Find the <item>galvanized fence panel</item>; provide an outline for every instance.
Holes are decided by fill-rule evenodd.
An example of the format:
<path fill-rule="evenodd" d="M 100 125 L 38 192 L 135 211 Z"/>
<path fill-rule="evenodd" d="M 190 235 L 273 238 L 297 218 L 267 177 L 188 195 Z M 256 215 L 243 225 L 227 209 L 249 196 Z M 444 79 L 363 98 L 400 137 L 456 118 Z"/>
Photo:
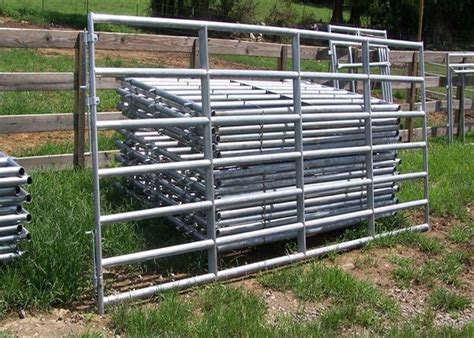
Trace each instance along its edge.
<path fill-rule="evenodd" d="M 406 231 L 423 231 L 428 229 L 428 187 L 427 136 L 423 47 L 422 43 L 392 40 L 381 38 L 273 27 L 199 21 L 107 15 L 89 13 L 87 39 L 89 58 L 89 99 L 95 223 L 94 230 L 94 269 L 99 313 L 103 313 L 105 305 L 153 295 L 158 291 L 189 286 L 235 277 L 335 251 L 355 248 L 374 239 Z M 93 27 L 98 23 L 123 24 L 151 27 L 197 30 L 200 50 L 199 69 L 165 69 L 101 68 L 95 66 L 95 46 L 97 39 Z M 272 71 L 209 69 L 207 35 L 211 31 L 258 33 L 283 36 L 291 38 L 293 64 L 291 71 Z M 207 273 L 117 294 L 104 295 L 104 268 L 179 255 L 198 251 L 208 251 Z M 111 257 L 103 257 L 102 227 L 116 223 L 148 219 L 165 216 L 184 232 L 195 237 L 193 242 Z M 362 49 L 362 74 L 311 72 L 302 72 L 300 68 L 300 38 L 328 41 L 333 40 L 355 44 Z M 147 196 L 142 200 L 151 202 L 150 208 L 109 215 L 101 214 L 100 178 L 125 175 L 128 183 Z M 224 269 L 219 269 L 217 252 L 286 238 L 296 238 L 297 253 Z M 369 54 L 372 44 L 414 50 L 420 53 L 420 76 L 395 76 L 388 74 L 371 74 Z M 103 76 L 124 77 L 121 92 L 124 113 L 131 119 L 116 121 L 97 121 L 97 78 Z M 420 85 L 421 99 L 420 111 L 401 112 L 398 105 L 371 97 L 371 82 L 405 82 Z M 311 235 L 367 220 L 368 236 L 311 250 L 306 247 L 306 238 Z M 97 135 L 99 129 L 119 129 L 125 137 L 118 160 L 127 166 L 115 168 L 100 168 Z M 392 231 L 376 234 L 375 219 L 406 209 L 424 207 L 425 216 L 422 224 Z M 420 178 L 424 181 L 423 199 L 397 204 L 393 197 L 395 182 Z M 421 149 L 423 153 L 423 172 L 400 174 L 394 171 L 397 163 L 396 150 Z M 419 142 L 399 143 L 397 125 L 399 117 L 422 118 L 423 139 Z M 364 86 L 362 95 L 316 84 L 320 80 L 362 81 Z M 338 212 L 320 212 L 327 204 Z M 254 177 L 265 175 L 263 187 Z M 335 128 L 329 136 L 325 134 L 326 128 Z M 154 189 L 157 184 L 169 193 Z M 328 175 L 324 167 L 331 167 L 332 172 Z M 151 150 L 147 148 L 151 141 L 155 144 Z M 272 226 L 265 226 L 268 220 L 273 221 Z M 169 196 L 179 196 L 180 200 L 175 200 Z"/>

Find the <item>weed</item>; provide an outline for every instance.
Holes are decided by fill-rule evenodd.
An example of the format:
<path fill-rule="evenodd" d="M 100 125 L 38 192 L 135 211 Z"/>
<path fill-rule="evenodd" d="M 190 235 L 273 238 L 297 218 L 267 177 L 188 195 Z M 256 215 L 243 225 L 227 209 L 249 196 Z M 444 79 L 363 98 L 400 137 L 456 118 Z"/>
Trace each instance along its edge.
<path fill-rule="evenodd" d="M 471 243 L 474 237 L 474 223 L 470 223 L 469 225 L 460 225 L 456 226 L 451 229 L 450 230 L 448 235 L 450 240 L 454 242 L 454 243 L 463 244 L 467 244 Z"/>
<path fill-rule="evenodd" d="M 459 284 L 458 278 L 459 274 L 465 270 L 466 266 L 469 262 L 469 258 L 471 255 L 471 253 L 466 251 L 454 251 L 448 253 L 444 256 L 442 260 L 439 264 L 437 270 L 439 277 L 442 281 L 448 284 L 455 285 Z"/>
<path fill-rule="evenodd" d="M 406 288 L 411 286 L 413 283 L 418 284 L 431 284 L 433 280 L 434 261 L 428 261 L 423 267 L 418 267 L 414 260 L 409 258 L 396 256 L 391 259 L 393 264 L 396 264 L 392 271 L 392 275 L 394 279 L 398 286 Z"/>
<path fill-rule="evenodd" d="M 441 288 L 436 288 L 432 291 L 430 299 L 430 303 L 435 309 L 447 311 L 459 311 L 463 310 L 470 304 L 470 300 L 465 296 L 449 290 Z"/>
<path fill-rule="evenodd" d="M 398 313 L 398 308 L 395 302 L 384 295 L 373 285 L 367 282 L 361 281 L 351 276 L 339 268 L 329 267 L 314 263 L 306 269 L 302 267 L 295 267 L 261 275 L 260 282 L 265 286 L 285 290 L 292 290 L 298 298 L 307 301 L 329 299 L 334 305 L 333 309 L 323 315 L 321 325 L 325 328 L 330 329 L 351 324 L 359 324 L 365 326 L 373 326 L 382 318 L 391 318 Z"/>
<path fill-rule="evenodd" d="M 426 284 L 431 285 L 435 279 L 437 279 L 448 284 L 455 285 L 459 284 L 458 278 L 459 274 L 463 272 L 469 260 L 470 253 L 465 251 L 452 251 L 444 254 L 440 260 L 434 259 L 435 258 L 427 260 L 424 265 L 418 266 L 415 261 L 409 258 L 396 256 L 392 258 L 392 263 L 394 263 L 395 267 L 392 272 L 392 275 L 397 284 L 402 287 L 410 287 L 413 283 L 418 284 Z"/>
<path fill-rule="evenodd" d="M 370 253 L 366 253 L 361 257 L 357 257 L 354 261 L 354 265 L 356 269 L 360 269 L 376 267 L 379 263 L 377 259 L 371 254 Z"/>
<path fill-rule="evenodd" d="M 396 325 L 389 330 L 386 334 L 387 337 L 398 338 L 416 337 L 437 338 L 444 338 L 446 337 L 455 338 L 474 337 L 474 322 L 469 323 L 462 327 L 458 328 L 446 326 L 440 327 L 433 324 L 433 320 L 428 321 L 418 318 L 408 322 L 404 322 L 400 325 Z"/>

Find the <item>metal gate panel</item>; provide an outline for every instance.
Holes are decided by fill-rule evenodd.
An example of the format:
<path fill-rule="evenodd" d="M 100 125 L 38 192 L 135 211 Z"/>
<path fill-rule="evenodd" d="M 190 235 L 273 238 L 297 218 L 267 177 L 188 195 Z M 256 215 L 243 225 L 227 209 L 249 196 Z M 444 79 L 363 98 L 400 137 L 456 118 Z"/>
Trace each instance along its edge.
<path fill-rule="evenodd" d="M 89 59 L 89 100 L 95 224 L 94 229 L 94 279 L 97 292 L 99 313 L 103 313 L 105 305 L 153 295 L 158 291 L 189 286 L 230 278 L 321 255 L 330 251 L 355 248 L 374 239 L 406 231 L 423 231 L 428 229 L 428 183 L 423 48 L 422 43 L 285 28 L 185 20 L 108 15 L 89 13 L 87 39 Z M 102 68 L 95 65 L 95 23 L 126 24 L 147 27 L 171 28 L 197 31 L 200 54 L 200 69 Z M 227 32 L 249 32 L 284 36 L 292 39 L 293 66 L 291 71 L 269 71 L 209 69 L 208 48 L 208 34 L 209 30 Z M 116 223 L 160 217 L 176 218 L 175 226 L 188 227 L 191 223 L 175 217 L 182 214 L 191 215 L 207 229 L 193 242 L 113 257 L 103 257 L 102 228 Z M 103 268 L 179 255 L 196 251 L 208 251 L 208 273 L 109 296 L 104 294 Z M 173 181 L 183 181 L 182 185 L 169 184 L 168 188 L 179 194 L 185 186 L 182 203 L 174 203 L 162 195 L 158 206 L 104 216 L 100 208 L 100 178 L 113 176 L 150 177 L 158 173 L 174 176 Z M 119 129 L 137 139 L 155 137 L 158 143 L 188 142 L 200 152 L 192 153 L 185 147 L 174 148 L 166 156 L 173 161 L 139 162 L 116 168 L 99 168 L 97 134 L 100 129 Z M 306 72 L 300 70 L 300 42 L 302 38 L 311 40 L 344 41 L 357 44 L 362 50 L 362 74 Z M 101 76 L 125 77 L 124 90 L 132 88 L 138 94 L 132 103 L 139 107 L 141 118 L 116 121 L 97 121 L 97 104 L 96 80 Z M 297 240 L 298 249 L 296 253 L 221 270 L 218 265 L 217 250 L 232 249 L 238 243 L 254 243 L 262 238 L 286 238 L 288 233 Z M 370 74 L 370 46 L 382 45 L 420 51 L 420 77 Z M 282 168 L 293 170 L 293 176 L 288 182 L 274 188 L 227 195 L 222 184 L 232 170 L 260 170 L 256 164 L 270 165 L 275 174 Z M 397 105 L 379 101 L 371 97 L 371 82 L 390 83 L 394 81 L 415 83 L 421 87 L 422 102 L 420 112 L 400 112 Z M 368 237 L 313 249 L 306 249 L 306 237 L 330 225 L 342 225 L 349 220 L 366 220 L 368 224 Z M 275 204 L 284 213 L 275 226 L 251 229 L 243 232 L 228 231 L 224 236 L 218 224 L 224 219 L 231 220 L 237 215 L 254 219 L 252 208 Z M 376 235 L 375 218 L 413 207 L 424 207 L 425 223 Z M 335 154 L 344 156 L 333 163 L 359 166 L 357 177 L 330 181 L 305 182 L 305 172 L 323 170 L 318 160 Z M 407 116 L 422 118 L 423 124 L 423 141 L 405 144 L 398 143 L 396 137 L 390 142 L 376 142 L 378 136 L 385 138 L 397 131 L 390 127 L 398 118 Z M 393 194 L 394 182 L 410 179 L 424 179 L 423 199 L 401 203 L 378 204 L 382 196 Z M 398 174 L 391 169 L 398 161 L 391 155 L 400 149 L 422 149 L 424 166 L 421 173 Z M 330 124 L 342 128 L 355 128 L 354 142 L 348 144 L 348 137 L 338 137 L 337 142 L 311 148 L 308 142 L 324 143 L 324 131 Z M 313 83 L 322 80 L 363 81 L 363 94 L 351 93 L 321 86 L 315 91 Z M 324 203 L 341 203 L 344 213 L 309 218 L 309 215 Z M 163 114 L 159 118 L 147 113 L 149 100 L 157 96 L 166 104 L 152 106 Z M 233 141 L 240 131 L 245 131 L 249 149 L 240 150 Z M 264 128 L 266 140 L 257 140 L 262 146 L 255 153 L 255 127 Z M 353 209 L 343 195 L 366 200 L 362 208 Z M 215 129 L 222 130 L 220 148 L 220 156 L 216 157 Z M 242 102 L 249 93 L 248 86 L 253 88 L 251 100 L 258 103 L 251 107 Z M 286 138 L 266 132 L 288 132 L 292 137 Z M 177 79 L 186 81 L 186 86 L 176 85 Z M 182 173 L 194 172 L 200 180 Z M 157 130 L 166 130 L 167 134 L 153 134 Z M 225 95 L 245 95 L 232 97 L 230 103 Z M 351 162 L 353 158 L 362 159 L 359 164 Z M 185 195 L 199 190 L 199 198 L 194 198 L 197 194 Z M 148 183 L 135 179 L 137 185 Z M 282 140 L 289 140 L 287 145 L 281 144 Z M 139 159 L 143 152 L 133 155 Z M 385 152 L 391 156 L 379 156 Z M 158 146 L 153 149 L 164 150 Z"/>

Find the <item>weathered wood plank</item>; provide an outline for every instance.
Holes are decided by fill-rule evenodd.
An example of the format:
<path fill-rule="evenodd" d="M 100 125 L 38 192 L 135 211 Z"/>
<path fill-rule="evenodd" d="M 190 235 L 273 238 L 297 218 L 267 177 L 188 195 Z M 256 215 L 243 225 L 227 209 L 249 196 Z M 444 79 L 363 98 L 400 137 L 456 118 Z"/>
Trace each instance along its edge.
<path fill-rule="evenodd" d="M 434 126 L 427 129 L 428 138 L 433 137 L 443 136 L 447 135 L 447 126 Z M 419 141 L 423 139 L 422 128 L 414 128 L 413 131 L 413 141 Z M 401 142 L 408 142 L 408 130 L 404 129 L 400 131 Z M 465 126 L 465 132 L 470 132 L 474 131 L 474 124 L 470 124 Z M 457 133 L 459 127 L 455 125 L 454 128 L 454 133 L 458 134 Z"/>
<path fill-rule="evenodd" d="M 99 40 L 97 44 L 97 49 L 110 50 L 190 53 L 192 48 L 195 37 L 172 36 L 145 34 L 134 34 L 98 32 Z M 0 47 L 15 48 L 74 48 L 77 36 L 80 31 L 62 30 L 30 29 L 0 28 Z M 247 55 L 279 57 L 283 44 L 267 42 L 260 42 L 230 39 L 209 39 L 209 52 L 216 54 Z M 308 59 L 329 60 L 327 47 L 301 46 L 301 58 Z M 412 55 L 411 51 L 390 51 L 390 59 L 393 64 L 410 62 Z M 447 51 L 425 51 L 425 62 L 444 62 Z M 459 61 L 453 57 L 454 62 Z M 342 54 L 340 58 L 346 58 Z"/>
<path fill-rule="evenodd" d="M 428 102 L 426 104 L 426 110 L 428 113 L 431 112 L 446 111 L 447 109 L 447 101 L 445 100 L 438 100 L 434 101 Z M 465 108 L 468 109 L 474 109 L 474 100 L 469 99 L 465 99 Z M 404 103 L 400 105 L 401 109 L 402 110 L 407 111 L 411 108 L 410 107 L 408 103 Z M 458 109 L 459 107 L 459 100 L 453 100 L 453 109 Z M 420 108 L 420 104 L 419 102 L 415 104 L 415 109 L 419 109 Z"/>
<path fill-rule="evenodd" d="M 37 170 L 60 170 L 69 169 L 73 168 L 73 154 L 61 154 L 59 155 L 54 155 L 38 156 L 17 158 L 16 161 L 28 171 Z M 105 166 L 111 162 L 114 157 L 114 155 L 118 153 L 118 151 L 113 150 L 111 151 L 103 151 L 99 152 L 99 162 L 100 166 Z M 85 154 L 85 167 L 91 167 L 91 158 L 90 154 Z"/>
<path fill-rule="evenodd" d="M 74 73 L 61 72 L 63 73 L 0 73 L 0 91 L 57 91 L 70 90 L 74 89 Z"/>
<path fill-rule="evenodd" d="M 19 115 L 10 115 L 0 116 L 0 134 L 37 132 L 58 131 L 68 131 L 73 130 L 73 113 L 64 113 L 62 114 L 41 114 Z M 97 117 L 99 121 L 124 119 L 123 115 L 119 112 L 104 112 L 98 113 Z M 87 119 L 86 118 L 85 125 L 87 129 L 88 124 Z"/>
<path fill-rule="evenodd" d="M 0 73 L 0 91 L 63 91 L 74 90 L 74 73 L 70 72 L 40 72 L 36 73 L 28 72 L 20 72 L 16 73 Z M 101 77 L 97 79 L 97 89 L 116 89 L 119 85 L 119 80 L 112 78 L 107 78 Z"/>
<path fill-rule="evenodd" d="M 31 29 L 4 28 L 0 28 L 0 47 L 5 48 L 74 48 L 74 47 L 79 31 L 61 30 Z"/>

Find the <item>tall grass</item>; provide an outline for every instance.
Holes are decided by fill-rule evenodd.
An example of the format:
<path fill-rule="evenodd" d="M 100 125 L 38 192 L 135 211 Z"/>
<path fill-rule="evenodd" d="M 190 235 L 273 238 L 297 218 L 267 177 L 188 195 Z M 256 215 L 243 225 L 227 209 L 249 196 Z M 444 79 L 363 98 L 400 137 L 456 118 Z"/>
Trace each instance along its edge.
<path fill-rule="evenodd" d="M 30 307 L 47 308 L 53 306 L 69 306 L 91 289 L 92 274 L 91 265 L 91 237 L 85 232 L 92 229 L 93 219 L 91 194 L 92 190 L 90 171 L 78 171 L 69 170 L 60 172 L 31 173 L 35 182 L 28 189 L 33 197 L 33 203 L 26 207 L 33 217 L 33 222 L 27 226 L 34 240 L 22 246 L 28 252 L 22 259 L 3 264 L 0 271 L 0 314 L 11 309 Z M 116 225 L 107 235 L 107 243 L 117 243 L 110 247 L 123 248 L 132 251 L 138 249 L 143 242 L 133 224 Z M 124 204 L 131 203 L 110 198 L 104 202 L 104 209 L 113 210 Z M 112 195 L 113 185 L 104 186 L 105 193 Z"/>
<path fill-rule="evenodd" d="M 467 216 L 465 206 L 474 202 L 474 153 L 474 148 L 472 144 L 474 141 L 474 134 L 468 134 L 466 144 L 456 141 L 452 144 L 448 144 L 446 138 L 434 138 L 429 140 L 429 176 L 430 198 L 430 208 L 432 213 L 439 215 L 449 214 L 458 217 L 463 218 Z M 422 151 L 401 151 L 400 155 L 402 163 L 400 168 L 402 172 L 414 172 L 423 171 L 422 162 L 423 164 Z M 422 181 L 412 181 L 410 182 L 402 182 L 401 187 L 400 198 L 404 201 L 412 200 L 419 197 L 422 190 Z"/>

